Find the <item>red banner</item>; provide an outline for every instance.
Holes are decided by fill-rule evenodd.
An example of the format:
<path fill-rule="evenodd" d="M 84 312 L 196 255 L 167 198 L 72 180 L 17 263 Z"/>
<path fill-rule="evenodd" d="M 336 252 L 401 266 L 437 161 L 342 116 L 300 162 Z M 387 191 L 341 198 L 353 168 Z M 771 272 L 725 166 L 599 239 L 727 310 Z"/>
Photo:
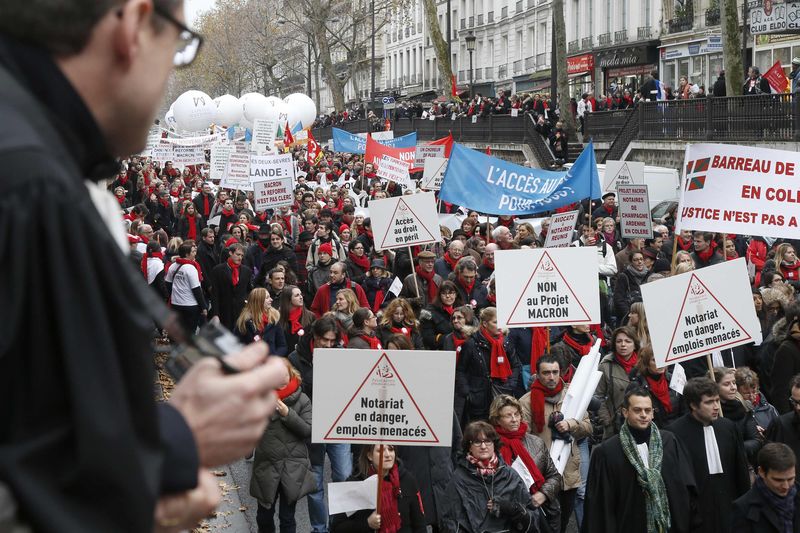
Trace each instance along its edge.
<path fill-rule="evenodd" d="M 388 155 L 406 162 L 413 166 L 416 155 L 416 146 L 408 148 L 394 148 L 386 146 L 372 139 L 371 135 L 367 135 L 367 140 L 365 154 L 365 163 L 372 163 L 375 168 L 378 168 L 383 155 Z"/>
<path fill-rule="evenodd" d="M 776 61 L 775 64 L 762 76 L 767 80 L 774 91 L 778 93 L 782 93 L 786 92 L 789 85 L 789 82 L 781 65 L 780 61 Z"/>
<path fill-rule="evenodd" d="M 427 143 L 429 145 L 441 145 L 445 146 L 445 157 L 450 158 L 450 153 L 453 147 L 453 138 L 451 133 L 447 136 Z"/>
<path fill-rule="evenodd" d="M 580 56 L 568 57 L 567 60 L 567 74 L 577 74 L 587 72 L 591 72 L 594 68 L 594 58 L 593 54 L 585 54 Z"/>

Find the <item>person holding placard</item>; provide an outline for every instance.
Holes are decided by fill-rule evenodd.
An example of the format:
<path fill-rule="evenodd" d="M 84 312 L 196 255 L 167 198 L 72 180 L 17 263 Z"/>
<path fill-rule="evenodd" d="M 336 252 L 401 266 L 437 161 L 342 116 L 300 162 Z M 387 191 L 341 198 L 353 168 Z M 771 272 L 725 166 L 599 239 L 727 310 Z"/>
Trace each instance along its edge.
<path fill-rule="evenodd" d="M 411 342 L 415 349 L 420 350 L 424 349 L 422 338 L 420 334 L 420 327 L 412 308 L 408 301 L 403 298 L 398 298 L 391 301 L 384 310 L 380 320 L 377 335 L 384 346 L 388 346 L 388 340 L 393 335 L 399 334 L 408 338 Z"/>
<path fill-rule="evenodd" d="M 404 280 L 400 296 L 404 298 L 418 298 L 421 308 L 434 300 L 438 292 L 438 289 L 443 280 L 439 275 L 434 272 L 434 266 L 436 257 L 434 253 L 428 250 L 424 250 L 417 255 L 417 265 L 414 273 L 408 275 Z"/>
<path fill-rule="evenodd" d="M 522 409 L 519 401 L 508 395 L 500 395 L 494 399 L 490 407 L 489 422 L 493 425 L 499 436 L 502 443 L 500 452 L 506 464 L 511 465 L 519 472 L 523 465 L 532 482 L 530 486 L 531 502 L 533 506 L 544 510 L 544 517 L 553 532 L 561 530 L 560 506 L 558 496 L 561 490 L 562 478 L 551 458 L 548 447 L 541 438 L 528 432 L 528 426 L 522 419 Z M 523 481 L 527 478 L 523 475 Z"/>
<path fill-rule="evenodd" d="M 427 529 L 419 488 L 413 474 L 405 468 L 396 456 L 395 445 L 386 445 L 370 444 L 362 447 L 358 460 L 358 468 L 356 473 L 350 477 L 347 481 L 361 481 L 378 474 L 379 469 L 383 474 L 380 489 L 379 511 L 370 509 L 358 511 L 348 516 L 344 513 L 331 516 L 331 533 L 368 533 L 373 531 L 407 533 L 425 533 Z"/>

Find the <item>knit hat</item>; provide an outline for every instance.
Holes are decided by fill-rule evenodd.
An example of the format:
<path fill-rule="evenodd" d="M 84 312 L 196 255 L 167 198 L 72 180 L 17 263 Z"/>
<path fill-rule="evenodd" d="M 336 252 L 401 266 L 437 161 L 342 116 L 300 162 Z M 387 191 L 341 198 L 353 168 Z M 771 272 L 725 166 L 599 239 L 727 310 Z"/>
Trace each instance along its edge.
<path fill-rule="evenodd" d="M 319 254 L 325 253 L 332 257 L 333 253 L 333 248 L 330 242 L 324 243 L 319 246 L 318 251 Z"/>
<path fill-rule="evenodd" d="M 670 262 L 665 259 L 657 259 L 654 263 L 652 269 L 654 273 L 667 272 L 671 270 Z"/>
<path fill-rule="evenodd" d="M 791 64 L 796 65 L 800 65 L 800 57 L 796 57 L 792 59 Z"/>
<path fill-rule="evenodd" d="M 341 224 L 339 228 L 339 234 L 343 233 L 345 231 L 351 231 L 351 229 L 349 225 L 345 224 Z"/>
<path fill-rule="evenodd" d="M 239 242 L 235 237 L 231 237 L 227 240 L 226 240 L 224 244 L 225 248 L 229 248 L 230 246 Z"/>

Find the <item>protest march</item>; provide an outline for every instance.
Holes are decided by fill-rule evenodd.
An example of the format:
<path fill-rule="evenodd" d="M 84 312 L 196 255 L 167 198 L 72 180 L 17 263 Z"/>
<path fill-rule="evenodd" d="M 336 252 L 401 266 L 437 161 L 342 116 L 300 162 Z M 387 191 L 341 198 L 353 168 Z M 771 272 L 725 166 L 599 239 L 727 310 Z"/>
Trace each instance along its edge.
<path fill-rule="evenodd" d="M 173 68 L 190 65 L 198 54 L 203 37 L 186 27 L 180 2 L 130 0 L 82 8 L 33 0 L 0 25 L 0 226 L 4 269 L 0 289 L 4 320 L 0 321 L 0 532 L 174 532 L 178 531 L 532 533 L 800 531 L 800 496 L 796 479 L 800 449 L 800 281 L 798 153 L 772 148 L 703 142 L 687 143 L 671 208 L 656 218 L 650 205 L 658 186 L 641 161 L 609 160 L 599 170 L 594 140 L 587 136 L 572 164 L 538 168 L 446 131 L 439 137 L 395 133 L 391 114 L 360 133 L 334 127 L 323 138 L 318 105 L 307 93 L 219 95 L 192 89 L 165 103 L 164 88 Z M 514 119 L 560 123 L 567 108 L 540 113 L 516 106 Z M 69 23 L 60 31 L 32 31 L 50 19 Z"/>

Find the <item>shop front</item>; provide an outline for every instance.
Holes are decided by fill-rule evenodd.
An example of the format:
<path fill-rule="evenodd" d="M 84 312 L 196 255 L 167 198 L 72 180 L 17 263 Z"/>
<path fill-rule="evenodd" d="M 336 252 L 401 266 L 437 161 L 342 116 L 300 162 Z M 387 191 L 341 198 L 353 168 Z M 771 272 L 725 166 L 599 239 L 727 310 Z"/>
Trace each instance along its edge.
<path fill-rule="evenodd" d="M 567 72 L 569 79 L 569 93 L 571 97 L 579 99 L 582 94 L 593 89 L 594 81 L 594 55 L 591 53 L 568 57 L 567 60 Z"/>
<path fill-rule="evenodd" d="M 678 87 L 680 78 L 685 76 L 689 83 L 704 87 L 708 93 L 719 75 L 720 71 L 724 69 L 721 35 L 716 34 L 686 42 L 667 45 L 660 47 L 660 68 L 661 80 L 668 86 L 672 88 Z"/>
<path fill-rule="evenodd" d="M 596 51 L 595 56 L 596 77 L 602 81 L 600 94 L 607 94 L 611 92 L 629 90 L 633 95 L 649 76 L 650 71 L 658 66 L 658 41 L 650 41 L 644 43 Z"/>

